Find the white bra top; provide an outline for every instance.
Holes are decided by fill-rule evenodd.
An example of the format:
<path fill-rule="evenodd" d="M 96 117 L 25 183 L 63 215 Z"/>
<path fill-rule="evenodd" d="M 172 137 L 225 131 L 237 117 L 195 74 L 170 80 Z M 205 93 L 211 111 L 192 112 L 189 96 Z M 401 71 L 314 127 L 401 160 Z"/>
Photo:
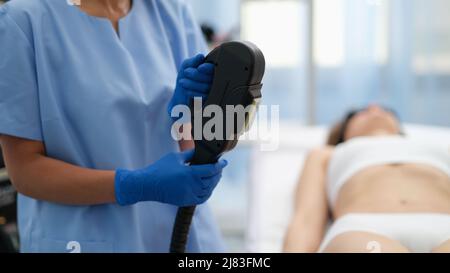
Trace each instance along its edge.
<path fill-rule="evenodd" d="M 448 144 L 428 143 L 412 140 L 406 137 L 400 136 L 386 136 L 381 137 L 361 137 L 355 138 L 337 146 L 329 162 L 327 180 L 327 192 L 330 205 L 334 206 L 341 188 L 348 180 L 359 172 L 368 167 L 389 164 L 423 164 L 431 166 L 443 171 L 450 177 L 450 148 Z"/>

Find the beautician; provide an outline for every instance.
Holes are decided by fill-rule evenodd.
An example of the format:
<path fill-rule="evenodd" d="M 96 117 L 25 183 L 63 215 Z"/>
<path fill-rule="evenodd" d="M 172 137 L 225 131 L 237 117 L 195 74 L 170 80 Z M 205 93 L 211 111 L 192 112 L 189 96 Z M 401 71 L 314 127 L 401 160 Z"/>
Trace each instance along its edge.
<path fill-rule="evenodd" d="M 175 105 L 187 105 L 194 96 L 205 97 L 210 89 L 214 67 L 204 62 L 205 44 L 185 0 L 81 0 L 81 6 L 70 5 L 68 0 L 14 0 L 0 7 L 0 138 L 8 171 L 13 183 L 19 192 L 18 209 L 22 252 L 168 252 L 177 206 L 203 204 L 208 200 L 221 177 L 222 170 L 227 164 L 224 160 L 212 165 L 190 166 L 186 164 L 192 156 L 193 143 L 188 141 L 176 142 L 171 136 L 171 127 L 174 121 L 169 114 Z M 208 207 L 201 205 L 196 212 L 187 248 L 191 252 L 223 252 L 223 244 Z"/>

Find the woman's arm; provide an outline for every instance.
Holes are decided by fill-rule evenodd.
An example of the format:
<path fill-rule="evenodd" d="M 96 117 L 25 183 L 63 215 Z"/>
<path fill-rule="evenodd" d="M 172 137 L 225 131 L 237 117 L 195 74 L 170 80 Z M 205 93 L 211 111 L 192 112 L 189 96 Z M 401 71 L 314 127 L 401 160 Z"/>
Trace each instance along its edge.
<path fill-rule="evenodd" d="M 297 189 L 295 201 L 295 213 L 290 225 L 285 239 L 284 248 L 284 252 L 316 252 L 318 249 L 322 240 L 328 220 L 328 208 L 326 194 L 326 167 L 334 149 L 327 147 L 310 153 L 306 161 Z"/>
<path fill-rule="evenodd" d="M 45 155 L 45 149 L 42 142 L 32 141 L 10 136 L 1 135 L 0 140 L 7 169 L 12 182 L 18 192 L 32 198 L 70 205 L 96 205 L 116 202 L 115 197 L 114 185 L 115 171 L 101 171 L 88 169 L 79 167 L 57 160 L 50 158 Z"/>

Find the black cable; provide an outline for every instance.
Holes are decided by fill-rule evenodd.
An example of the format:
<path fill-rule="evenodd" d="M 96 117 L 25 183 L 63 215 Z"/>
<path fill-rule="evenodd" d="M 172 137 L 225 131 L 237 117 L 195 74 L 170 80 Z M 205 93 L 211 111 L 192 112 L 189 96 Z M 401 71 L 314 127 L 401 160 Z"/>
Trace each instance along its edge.
<path fill-rule="evenodd" d="M 194 213 L 195 213 L 196 206 L 189 207 L 181 207 L 178 209 L 172 235 L 170 250 L 171 253 L 185 253 L 185 249 L 187 244 L 188 237 L 190 228 Z"/>

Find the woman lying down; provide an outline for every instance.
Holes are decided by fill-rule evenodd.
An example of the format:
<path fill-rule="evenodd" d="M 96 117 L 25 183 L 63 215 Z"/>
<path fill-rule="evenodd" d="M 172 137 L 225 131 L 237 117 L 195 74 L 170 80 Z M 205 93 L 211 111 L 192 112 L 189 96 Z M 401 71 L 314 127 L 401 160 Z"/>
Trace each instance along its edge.
<path fill-rule="evenodd" d="M 284 250 L 290 252 L 450 252 L 450 147 L 441 143 L 431 143 L 415 142 L 402 135 L 399 122 L 394 114 L 377 106 L 371 106 L 364 110 L 350 113 L 344 121 L 333 129 L 329 139 L 330 146 L 312 152 L 308 158 L 298 185 L 295 204 L 295 213 L 286 236 Z M 328 227 L 330 213 L 334 222 Z"/>

